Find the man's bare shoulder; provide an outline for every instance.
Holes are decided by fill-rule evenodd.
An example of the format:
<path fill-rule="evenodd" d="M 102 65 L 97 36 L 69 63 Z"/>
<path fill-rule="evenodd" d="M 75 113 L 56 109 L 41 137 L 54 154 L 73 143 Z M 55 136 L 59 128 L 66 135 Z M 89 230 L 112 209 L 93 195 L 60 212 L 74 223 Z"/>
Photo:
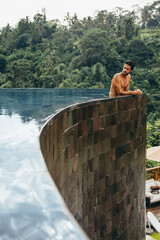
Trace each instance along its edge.
<path fill-rule="evenodd" d="M 121 73 L 117 73 L 113 76 L 116 77 L 120 76 Z"/>
<path fill-rule="evenodd" d="M 113 80 L 116 81 L 120 79 L 120 73 L 116 73 L 113 77 Z"/>
<path fill-rule="evenodd" d="M 128 78 L 128 80 L 131 80 L 131 75 L 129 73 Z"/>

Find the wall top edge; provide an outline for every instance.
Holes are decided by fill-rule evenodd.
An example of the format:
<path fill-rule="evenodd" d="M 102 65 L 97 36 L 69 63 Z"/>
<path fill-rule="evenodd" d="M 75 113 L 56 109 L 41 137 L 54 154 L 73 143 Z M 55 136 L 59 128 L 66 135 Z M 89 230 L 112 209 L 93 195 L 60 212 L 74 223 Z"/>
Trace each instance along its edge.
<path fill-rule="evenodd" d="M 59 112 L 58 110 L 56 114 L 53 115 L 56 115 L 61 112 L 68 110 L 72 110 L 78 107 L 82 107 L 87 105 L 90 104 L 101 103 L 107 101 L 105 100 L 109 101 L 113 101 L 121 99 L 127 99 L 141 97 L 147 95 L 144 93 L 138 96 L 134 95 L 119 96 L 113 97 L 109 97 L 97 99 L 88 100 L 84 102 L 78 102 L 71 105 L 69 105 L 64 108 L 59 109 Z"/>
<path fill-rule="evenodd" d="M 72 110 L 72 111 L 77 108 L 82 107 L 84 107 L 88 105 L 102 103 L 107 101 L 108 102 L 114 101 L 121 100 L 125 99 L 138 98 L 142 97 L 146 95 L 147 94 L 143 93 L 142 94 L 137 96 L 137 95 L 118 96 L 110 98 L 111 97 L 105 98 L 95 99 L 89 100 L 85 102 L 78 102 L 71 105 L 69 105 L 63 108 L 59 109 L 56 113 L 51 115 L 42 127 L 40 132 L 40 136 L 43 129 L 50 121 L 52 119 L 56 117 L 58 117 L 58 115 L 62 114 L 67 111 Z"/>

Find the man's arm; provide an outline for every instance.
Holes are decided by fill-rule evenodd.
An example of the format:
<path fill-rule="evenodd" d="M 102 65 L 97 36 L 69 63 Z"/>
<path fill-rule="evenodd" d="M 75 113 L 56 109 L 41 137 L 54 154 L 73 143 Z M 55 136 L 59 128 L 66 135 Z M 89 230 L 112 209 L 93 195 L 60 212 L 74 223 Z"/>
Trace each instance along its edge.
<path fill-rule="evenodd" d="M 135 89 L 134 91 L 129 91 L 131 94 L 128 95 L 141 95 L 142 93 L 143 92 L 139 89 Z"/>

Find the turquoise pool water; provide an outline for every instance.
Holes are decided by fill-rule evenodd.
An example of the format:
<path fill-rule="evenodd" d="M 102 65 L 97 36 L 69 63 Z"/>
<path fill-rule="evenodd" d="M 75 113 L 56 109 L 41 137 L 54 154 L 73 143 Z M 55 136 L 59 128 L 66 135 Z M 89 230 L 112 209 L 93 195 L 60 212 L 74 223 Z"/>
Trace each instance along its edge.
<path fill-rule="evenodd" d="M 56 187 L 52 181 L 42 158 L 39 145 L 39 137 L 40 129 L 50 116 L 66 106 L 74 103 L 87 101 L 92 99 L 108 97 L 108 90 L 70 89 L 0 89 L 0 240 L 40 240 L 83 239 L 87 239 L 66 208 L 64 203 L 59 194 Z"/>

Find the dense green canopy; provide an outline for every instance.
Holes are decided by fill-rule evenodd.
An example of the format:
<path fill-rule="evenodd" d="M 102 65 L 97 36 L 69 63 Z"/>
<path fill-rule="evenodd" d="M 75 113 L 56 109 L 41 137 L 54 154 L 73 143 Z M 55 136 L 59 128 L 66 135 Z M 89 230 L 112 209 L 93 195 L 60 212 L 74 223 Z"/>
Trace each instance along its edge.
<path fill-rule="evenodd" d="M 143 92 L 147 93 L 148 115 L 148 121 L 152 126 L 160 117 L 160 93 L 159 89 L 160 85 L 160 1 L 158 0 L 142 8 L 135 6 L 132 11 L 125 11 L 121 8 L 116 8 L 114 12 L 100 11 L 93 17 L 89 16 L 83 19 L 78 19 L 77 15 L 72 16 L 68 13 L 65 19 L 65 24 L 61 24 L 58 20 L 47 21 L 45 11 L 40 14 L 35 14 L 33 22 L 27 17 L 19 21 L 16 27 L 12 28 L 9 24 L 0 30 L 0 87 L 3 88 L 98 88 L 109 88 L 113 75 L 117 72 L 121 72 L 123 64 L 126 59 L 130 59 L 134 61 L 136 66 L 132 74 L 131 89 L 140 88 Z M 148 144 L 153 146 L 158 141 L 156 136 L 156 141 L 148 140 Z M 149 133 L 151 136 L 150 126 L 149 124 Z"/>

